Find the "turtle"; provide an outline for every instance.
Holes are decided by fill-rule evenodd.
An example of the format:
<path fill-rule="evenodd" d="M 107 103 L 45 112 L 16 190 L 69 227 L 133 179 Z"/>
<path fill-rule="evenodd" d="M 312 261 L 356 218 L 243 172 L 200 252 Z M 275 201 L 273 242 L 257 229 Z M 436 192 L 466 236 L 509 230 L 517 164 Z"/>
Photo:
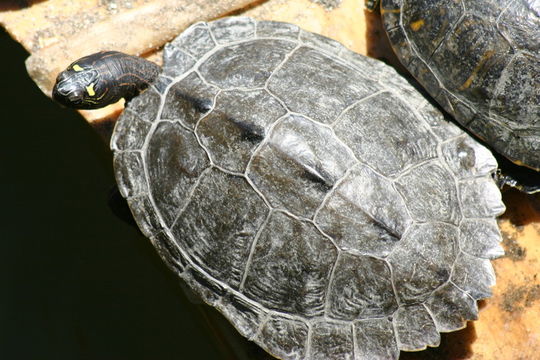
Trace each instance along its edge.
<path fill-rule="evenodd" d="M 465 128 L 514 163 L 533 169 L 529 174 L 539 180 L 529 186 L 530 192 L 540 191 L 540 91 L 540 3 L 536 0 L 477 0 L 473 1 L 457 0 L 380 0 L 380 10 L 384 27 L 394 51 L 401 62 L 435 100 Z M 367 0 L 366 7 L 371 10 L 377 6 L 378 1 Z"/>
<path fill-rule="evenodd" d="M 55 99 L 70 106 L 95 108 L 102 98 L 117 99 L 119 83 L 126 89 L 127 105 L 116 124 L 111 140 L 116 180 L 142 233 L 147 236 L 170 268 L 208 304 L 218 309 L 243 336 L 280 359 L 398 359 L 401 350 L 415 351 L 439 345 L 440 333 L 465 328 L 465 321 L 478 318 L 477 300 L 489 297 L 496 278 L 490 260 L 503 255 L 496 218 L 506 210 L 492 175 L 498 166 L 491 152 L 452 123 L 392 68 L 382 62 L 355 53 L 338 42 L 287 23 L 228 16 L 211 22 L 196 22 L 163 48 L 163 67 L 117 52 L 105 51 L 77 60 L 59 75 L 53 92 Z M 132 89 L 146 87 L 145 91 L 134 97 Z M 145 68 L 128 69 L 142 63 Z"/>

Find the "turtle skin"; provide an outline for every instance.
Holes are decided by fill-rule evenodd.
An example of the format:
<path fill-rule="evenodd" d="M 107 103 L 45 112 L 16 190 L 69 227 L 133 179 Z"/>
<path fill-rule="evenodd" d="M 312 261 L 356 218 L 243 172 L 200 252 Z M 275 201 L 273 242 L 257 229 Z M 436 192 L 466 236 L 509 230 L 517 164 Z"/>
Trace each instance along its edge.
<path fill-rule="evenodd" d="M 438 103 L 469 131 L 483 140 L 496 151 L 518 164 L 540 171 L 540 1 L 532 0 L 381 0 L 381 10 L 384 26 L 394 50 L 403 64 Z"/>
<path fill-rule="evenodd" d="M 302 30 L 291 24 L 234 17 L 193 25 L 165 47 L 163 72 L 148 90 L 131 101 L 117 123 L 111 142 L 117 182 L 142 232 L 148 236 L 165 262 L 207 303 L 217 308 L 243 335 L 280 359 L 398 359 L 400 350 L 417 350 L 440 344 L 440 332 L 455 331 L 477 316 L 476 300 L 489 297 L 495 278 L 490 260 L 503 254 L 496 217 L 504 211 L 500 193 L 491 176 L 498 165 L 489 151 L 451 123 L 390 67 L 352 52 L 333 40 Z"/>

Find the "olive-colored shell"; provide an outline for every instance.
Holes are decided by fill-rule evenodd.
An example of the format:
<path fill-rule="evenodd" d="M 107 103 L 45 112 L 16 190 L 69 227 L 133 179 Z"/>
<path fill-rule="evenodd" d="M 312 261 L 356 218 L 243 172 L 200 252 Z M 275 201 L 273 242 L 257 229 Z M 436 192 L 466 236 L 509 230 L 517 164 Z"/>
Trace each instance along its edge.
<path fill-rule="evenodd" d="M 495 150 L 517 163 L 540 171 L 540 2 L 536 0 L 382 0 L 381 11 L 385 28 L 394 49 L 401 61 L 434 98 L 467 129 L 485 141 Z"/>
<path fill-rule="evenodd" d="M 399 350 L 416 350 L 439 344 L 439 333 L 464 328 L 464 321 L 477 318 L 477 299 L 488 297 L 495 278 L 490 259 L 503 254 L 495 217 L 504 211 L 499 191 L 490 177 L 497 166 L 490 152 L 449 122 L 391 68 L 378 61 L 355 54 L 338 43 L 289 24 L 233 17 L 191 26 L 165 48 L 163 73 L 151 88 L 131 102 L 119 120 L 112 139 L 116 179 L 143 233 L 149 237 L 167 264 L 209 304 L 220 310 L 243 335 L 281 359 L 398 359 Z"/>

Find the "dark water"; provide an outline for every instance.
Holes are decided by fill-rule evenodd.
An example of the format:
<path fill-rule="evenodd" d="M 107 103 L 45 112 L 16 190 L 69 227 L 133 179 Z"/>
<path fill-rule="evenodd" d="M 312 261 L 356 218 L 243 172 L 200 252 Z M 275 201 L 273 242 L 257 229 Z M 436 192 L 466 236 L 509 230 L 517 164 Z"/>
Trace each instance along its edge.
<path fill-rule="evenodd" d="M 224 352 L 201 314 L 201 306 L 191 305 L 178 285 L 178 280 L 162 263 L 148 241 L 135 230 L 115 217 L 107 206 L 107 194 L 113 183 L 111 156 L 106 145 L 76 112 L 59 107 L 41 93 L 27 75 L 24 64 L 27 53 L 0 29 L 1 78 L 0 95 L 0 205 L 0 359 L 134 359 L 228 359 L 233 357 Z"/>

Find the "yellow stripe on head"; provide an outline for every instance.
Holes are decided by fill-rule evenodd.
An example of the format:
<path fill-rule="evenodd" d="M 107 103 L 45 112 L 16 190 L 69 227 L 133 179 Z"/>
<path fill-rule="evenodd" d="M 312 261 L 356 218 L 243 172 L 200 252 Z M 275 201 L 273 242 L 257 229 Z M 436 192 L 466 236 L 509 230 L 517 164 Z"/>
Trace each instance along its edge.
<path fill-rule="evenodd" d="M 86 86 L 86 90 L 89 96 L 93 96 L 95 95 L 94 84 L 95 83 L 93 83 L 88 86 Z"/>
<path fill-rule="evenodd" d="M 85 70 L 82 67 L 77 64 L 74 64 L 72 67 L 73 70 L 77 72 Z"/>

